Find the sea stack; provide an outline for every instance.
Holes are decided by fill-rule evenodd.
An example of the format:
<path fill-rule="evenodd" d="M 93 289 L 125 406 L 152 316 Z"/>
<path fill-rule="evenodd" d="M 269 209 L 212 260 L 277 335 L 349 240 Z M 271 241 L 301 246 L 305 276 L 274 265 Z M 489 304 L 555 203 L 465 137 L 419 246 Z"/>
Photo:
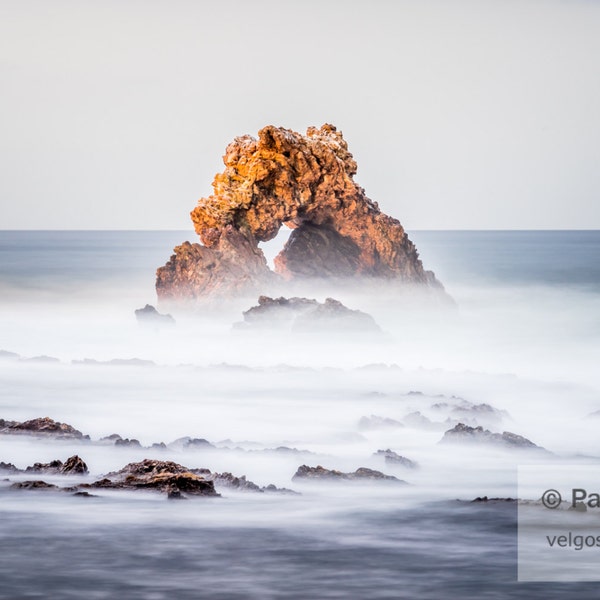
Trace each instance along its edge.
<path fill-rule="evenodd" d="M 225 170 L 216 176 L 213 183 L 214 194 L 200 200 L 190 215 L 201 243 L 186 242 L 176 247 L 167 264 L 157 270 L 156 290 L 161 305 L 177 302 L 198 303 L 207 300 L 267 292 L 274 285 L 289 281 L 336 279 L 341 280 L 366 278 L 441 288 L 433 273 L 424 269 L 416 249 L 398 220 L 383 213 L 354 180 L 357 166 L 341 133 L 333 125 L 325 124 L 320 128 L 310 127 L 305 135 L 283 128 L 268 126 L 260 130 L 257 139 L 248 135 L 236 138 L 227 148 L 224 157 Z M 273 239 L 283 225 L 293 230 L 283 249 L 274 260 L 275 270 L 270 269 L 258 243 Z"/>

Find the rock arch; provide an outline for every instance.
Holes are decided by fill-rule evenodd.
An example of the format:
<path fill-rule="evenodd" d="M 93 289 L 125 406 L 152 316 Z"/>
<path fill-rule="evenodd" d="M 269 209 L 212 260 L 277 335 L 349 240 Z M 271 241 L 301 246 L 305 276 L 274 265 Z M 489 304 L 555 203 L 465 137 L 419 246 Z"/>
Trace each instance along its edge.
<path fill-rule="evenodd" d="M 225 170 L 215 176 L 212 195 L 199 201 L 190 216 L 202 244 L 186 242 L 175 248 L 175 252 L 166 265 L 158 269 L 156 287 L 159 300 L 194 300 L 260 290 L 262 286 L 280 278 L 378 277 L 419 284 L 440 286 L 432 272 L 424 270 L 415 247 L 409 239 L 399 221 L 381 212 L 379 208 L 353 180 L 357 166 L 341 133 L 333 125 L 325 124 L 320 128 L 310 127 L 304 135 L 282 128 L 267 126 L 259 131 L 258 139 L 247 135 L 235 139 L 227 148 L 224 157 Z M 275 260 L 275 272 L 271 271 L 258 244 L 273 239 L 283 225 L 294 229 L 288 241 Z"/>

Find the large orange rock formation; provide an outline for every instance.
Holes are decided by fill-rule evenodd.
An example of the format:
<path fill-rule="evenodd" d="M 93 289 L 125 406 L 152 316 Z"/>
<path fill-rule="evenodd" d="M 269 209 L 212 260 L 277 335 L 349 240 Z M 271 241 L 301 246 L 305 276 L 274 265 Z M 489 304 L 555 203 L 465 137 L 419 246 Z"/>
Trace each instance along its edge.
<path fill-rule="evenodd" d="M 325 124 L 319 129 L 311 126 L 304 135 L 282 128 L 268 126 L 259 131 L 258 139 L 247 135 L 235 139 L 227 148 L 224 158 L 225 170 L 214 178 L 212 195 L 199 201 L 191 216 L 201 244 L 186 242 L 175 248 L 175 252 L 166 265 L 158 269 L 156 285 L 159 300 L 196 300 L 264 291 L 263 287 L 277 279 L 374 277 L 435 286 L 439 285 L 432 272 L 424 270 L 415 247 L 409 239 L 399 221 L 381 212 L 379 208 L 353 180 L 357 166 L 341 133 L 332 125 Z M 275 237 L 283 224 L 294 229 L 287 243 L 275 260 L 276 273 L 270 270 L 258 244 Z"/>

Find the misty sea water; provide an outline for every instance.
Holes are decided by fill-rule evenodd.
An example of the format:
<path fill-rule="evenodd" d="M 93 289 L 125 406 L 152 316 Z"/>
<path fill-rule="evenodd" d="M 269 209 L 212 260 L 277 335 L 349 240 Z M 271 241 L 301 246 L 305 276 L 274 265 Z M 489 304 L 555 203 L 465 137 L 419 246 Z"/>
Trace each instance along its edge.
<path fill-rule="evenodd" d="M 435 270 L 440 280 L 447 285 L 477 282 L 501 285 L 543 284 L 600 287 L 600 231 L 408 231 L 426 267 Z M 94 281 L 128 280 L 134 284 L 153 286 L 152 274 L 157 267 L 165 263 L 173 247 L 185 240 L 196 241 L 196 235 L 190 231 L 8 231 L 0 231 L 0 283 L 4 288 L 11 285 L 34 289 L 54 289 L 60 291 L 83 286 Z"/>
<path fill-rule="evenodd" d="M 510 415 L 488 427 L 522 434 L 562 457 L 582 456 L 600 466 L 596 421 L 584 417 L 600 407 L 597 368 L 600 334 L 600 231 L 409 231 L 426 268 L 434 271 L 458 305 L 457 313 L 424 316 L 372 305 L 378 322 L 389 334 L 382 343 L 340 349 L 339 356 L 312 347 L 296 349 L 290 338 L 279 348 L 256 347 L 210 320 L 201 325 L 178 314 L 174 332 L 141 332 L 132 311 L 154 301 L 154 270 L 166 262 L 174 245 L 196 238 L 190 231 L 0 231 L 0 349 L 19 355 L 0 360 L 0 418 L 22 420 L 44 415 L 72 424 L 93 438 L 88 444 L 0 436 L 0 459 L 22 468 L 35 462 L 81 454 L 95 477 L 145 457 L 173 460 L 185 465 L 246 475 L 255 482 L 296 489 L 300 496 L 222 492 L 222 498 L 168 502 L 163 497 L 108 494 L 79 499 L 63 493 L 14 491 L 0 481 L 0 598 L 265 599 L 526 599 L 599 598 L 600 583 L 518 583 L 517 578 L 517 507 L 514 502 L 470 503 L 477 496 L 516 497 L 516 469 L 522 456 L 439 446 L 447 414 L 441 406 L 488 403 Z M 366 465 L 410 482 L 408 486 L 312 486 L 290 480 L 296 468 L 303 463 L 350 471 Z M 213 449 L 184 451 L 174 444 L 163 454 L 145 449 L 116 449 L 95 442 L 114 432 L 140 439 L 144 446 L 188 435 L 210 439 Z M 377 415 L 401 420 L 417 411 L 430 419 L 431 425 L 372 431 L 356 427 L 361 416 Z M 134 358 L 154 360 L 153 368 L 78 365 L 80 359 Z M 421 465 L 413 472 L 377 460 L 373 451 L 390 447 Z M 40 354 L 58 358 L 53 364 L 26 360 Z M 276 452 L 283 445 L 296 451 Z"/>

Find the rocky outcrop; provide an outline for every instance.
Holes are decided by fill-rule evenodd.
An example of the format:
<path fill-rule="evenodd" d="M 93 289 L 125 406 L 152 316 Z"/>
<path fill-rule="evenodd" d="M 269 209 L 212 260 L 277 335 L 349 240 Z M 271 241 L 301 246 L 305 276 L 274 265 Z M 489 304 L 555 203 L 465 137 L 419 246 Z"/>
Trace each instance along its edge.
<path fill-rule="evenodd" d="M 476 427 L 471 427 L 462 423 L 458 423 L 453 429 L 447 430 L 439 443 L 462 443 L 493 444 L 515 449 L 532 449 L 546 451 L 542 447 L 538 446 L 525 437 L 510 432 L 494 433 L 480 426 Z"/>
<path fill-rule="evenodd" d="M 24 470 L 27 473 L 56 474 L 65 475 L 83 475 L 88 474 L 88 468 L 85 462 L 78 456 L 74 455 L 66 460 L 64 464 L 61 460 L 55 460 L 48 463 L 35 463 Z"/>
<path fill-rule="evenodd" d="M 219 496 L 215 490 L 213 482 L 200 475 L 193 473 L 187 468 L 171 461 L 162 461 L 146 459 L 136 463 L 130 463 L 120 470 L 116 472 L 108 474 L 105 478 L 83 487 L 107 489 L 142 490 L 154 490 L 168 494 L 177 493 L 196 496 Z"/>
<path fill-rule="evenodd" d="M 90 485 L 89 487 L 112 489 L 152 489 L 166 493 L 172 498 L 180 497 L 181 494 L 190 495 L 219 496 L 215 488 L 223 488 L 241 491 L 262 492 L 279 492 L 296 493 L 291 490 L 276 487 L 272 485 L 261 487 L 249 480 L 244 476 L 239 477 L 227 472 L 221 473 L 214 473 L 204 468 L 191 469 L 171 461 L 165 461 L 146 459 L 140 462 L 129 464 L 119 471 L 109 474 L 104 478 Z"/>
<path fill-rule="evenodd" d="M 57 422 L 47 416 L 43 418 L 38 418 L 23 422 L 5 421 L 0 419 L 0 434 L 23 434 L 44 437 L 48 437 L 64 439 L 89 439 L 89 437 L 84 435 L 69 424 Z"/>
<path fill-rule="evenodd" d="M 380 329 L 371 316 L 361 311 L 349 309 L 340 302 L 328 297 L 323 304 L 313 299 L 292 297 L 292 298 L 260 296 L 257 305 L 244 312 L 244 322 L 236 324 L 236 328 L 241 329 L 289 328 L 296 333 L 309 333 L 321 331 L 379 333 Z"/>
<path fill-rule="evenodd" d="M 186 437 L 179 438 L 172 442 L 168 444 L 168 448 L 173 448 L 181 450 L 202 450 L 213 449 L 217 447 L 207 440 L 203 438 L 193 438 L 188 436 L 184 436 Z"/>
<path fill-rule="evenodd" d="M 386 475 L 379 471 L 363 467 L 359 468 L 354 472 L 346 473 L 340 471 L 327 469 L 319 465 L 316 467 L 312 467 L 305 465 L 301 465 L 292 478 L 294 480 L 313 480 L 336 481 L 387 481 L 399 483 L 407 483 L 391 475 Z"/>
<path fill-rule="evenodd" d="M 182 499 L 188 496 L 221 496 L 214 488 L 249 492 L 298 494 L 294 491 L 286 488 L 279 488 L 272 484 L 262 487 L 249 480 L 244 476 L 236 476 L 229 472 L 219 473 L 203 468 L 191 469 L 174 462 L 146 459 L 140 462 L 130 463 L 118 471 L 110 473 L 96 481 L 69 487 L 62 487 L 39 480 L 17 482 L 11 485 L 11 489 L 40 490 L 38 489 L 74 492 L 82 496 L 93 496 L 86 490 L 95 489 L 126 490 L 145 490 L 163 492 L 171 499 Z M 0 471 L 9 474 L 44 474 L 57 475 L 88 474 L 87 466 L 79 456 L 73 456 L 64 463 L 58 460 L 47 463 L 36 463 L 23 471 L 9 463 L 0 463 Z"/>
<path fill-rule="evenodd" d="M 63 489 L 56 485 L 52 484 L 39 480 L 34 480 L 30 481 L 24 481 L 13 483 L 10 487 L 11 489 L 32 490 L 47 490 L 58 491 Z"/>
<path fill-rule="evenodd" d="M 279 488 L 272 484 L 262 487 L 251 481 L 247 480 L 245 476 L 236 476 L 228 472 L 211 474 L 208 470 L 207 478 L 215 483 L 216 489 L 224 488 L 247 492 L 257 492 L 262 493 L 267 492 L 269 493 L 274 492 L 297 495 L 297 492 L 286 488 Z"/>
<path fill-rule="evenodd" d="M 405 457 L 398 454 L 390 449 L 384 450 L 378 450 L 373 456 L 379 457 L 383 457 L 386 464 L 401 466 L 407 468 L 414 469 L 418 467 L 417 463 Z"/>
<path fill-rule="evenodd" d="M 125 438 L 115 439 L 114 444 L 116 447 L 133 448 L 142 448 L 141 444 L 138 439 L 132 438 L 133 439 Z"/>
<path fill-rule="evenodd" d="M 472 500 L 471 499 L 471 503 L 516 503 L 517 499 L 509 497 L 493 497 L 489 498 L 486 496 L 481 497 L 477 497 Z"/>
<path fill-rule="evenodd" d="M 23 470 L 18 468 L 11 463 L 6 463 L 0 462 L 0 472 L 4 472 L 10 474 L 40 474 L 63 475 L 88 475 L 88 468 L 85 462 L 79 456 L 75 455 L 68 458 L 64 463 L 58 459 L 47 463 L 37 462 Z"/>
<path fill-rule="evenodd" d="M 409 239 L 399 221 L 381 212 L 379 208 L 353 180 L 357 166 L 341 133 L 332 125 L 326 124 L 319 129 L 311 126 L 305 135 L 282 128 L 268 126 L 259 131 L 258 140 L 248 135 L 237 138 L 228 146 L 224 157 L 225 171 L 215 176 L 212 195 L 201 199 L 190 215 L 201 243 L 184 243 L 176 248 L 168 263 L 157 271 L 156 288 L 160 303 L 176 300 L 192 301 L 247 292 L 252 293 L 279 279 L 372 277 L 431 286 L 439 286 L 432 272 L 424 270 L 415 247 Z M 272 240 L 283 225 L 292 228 L 292 233 L 284 248 L 274 261 L 276 273 L 270 270 L 258 243 Z"/>
<path fill-rule="evenodd" d="M 19 470 L 15 465 L 11 463 L 7 463 L 0 461 L 0 473 L 5 474 L 15 474 L 20 472 L 20 468 Z"/>
<path fill-rule="evenodd" d="M 157 309 L 151 305 L 147 304 L 143 308 L 135 310 L 135 315 L 138 322 L 143 325 L 160 326 L 170 326 L 175 325 L 175 319 L 169 314 L 160 314 Z"/>

